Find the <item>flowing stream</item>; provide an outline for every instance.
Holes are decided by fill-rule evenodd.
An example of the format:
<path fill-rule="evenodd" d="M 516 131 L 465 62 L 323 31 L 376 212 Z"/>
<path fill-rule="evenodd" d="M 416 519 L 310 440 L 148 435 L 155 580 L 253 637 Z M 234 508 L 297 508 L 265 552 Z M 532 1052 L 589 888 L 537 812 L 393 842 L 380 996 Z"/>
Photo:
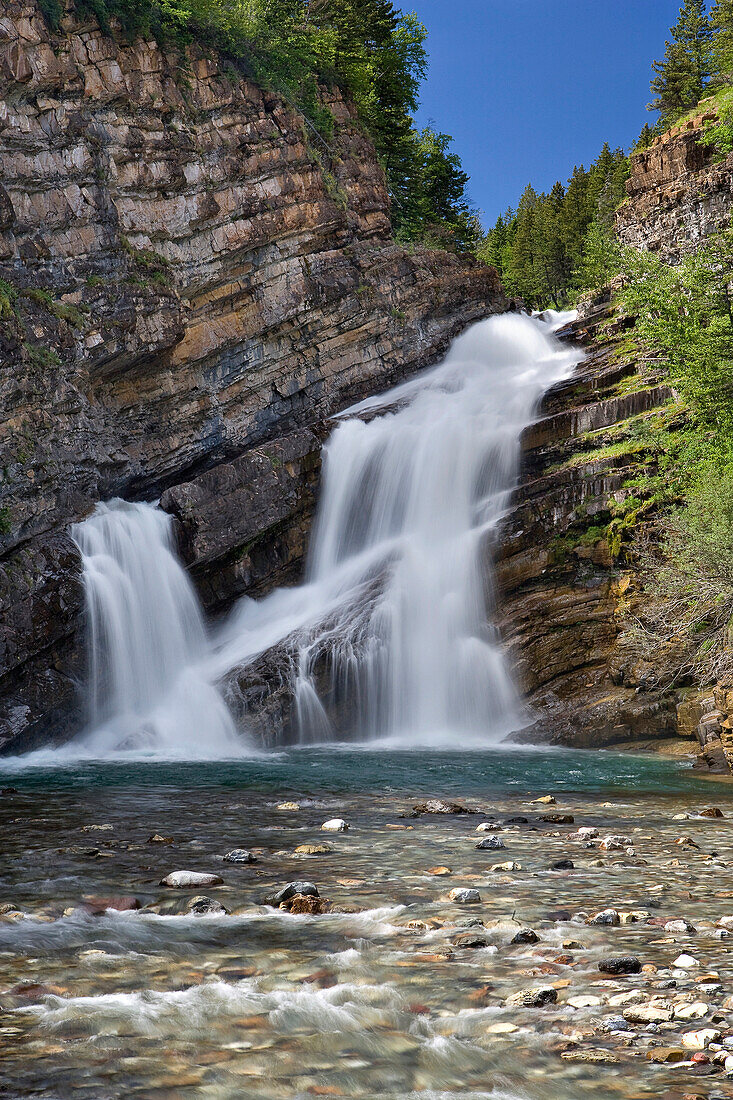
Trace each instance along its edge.
<path fill-rule="evenodd" d="M 531 422 L 543 391 L 571 372 L 582 353 L 561 344 L 552 333 L 569 315 L 552 315 L 546 320 L 506 314 L 478 323 L 455 341 L 442 364 L 383 395 L 366 400 L 343 413 L 325 449 L 322 497 L 312 539 L 305 582 L 297 588 L 280 590 L 261 601 L 242 600 L 215 637 L 208 637 L 193 587 L 173 554 L 171 520 L 153 505 L 116 502 L 101 506 L 72 532 L 82 551 L 89 612 L 90 725 L 82 743 L 91 754 L 132 751 L 186 757 L 221 757 L 252 748 L 237 734 L 217 683 L 275 645 L 287 651 L 293 691 L 296 737 L 302 745 L 340 739 L 363 740 L 387 739 L 404 746 L 497 743 L 525 720 L 491 620 L 493 603 L 491 557 L 487 543 L 505 511 L 517 474 L 522 430 Z"/>

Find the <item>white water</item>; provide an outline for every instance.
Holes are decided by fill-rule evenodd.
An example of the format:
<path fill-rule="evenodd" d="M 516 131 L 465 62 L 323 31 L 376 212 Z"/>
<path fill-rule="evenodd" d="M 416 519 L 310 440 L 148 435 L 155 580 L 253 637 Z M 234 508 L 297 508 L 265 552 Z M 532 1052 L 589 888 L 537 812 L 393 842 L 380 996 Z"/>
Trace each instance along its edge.
<path fill-rule="evenodd" d="M 206 755 L 229 755 L 240 752 L 243 744 L 218 690 L 208 681 L 201 667 L 210 645 L 194 587 L 174 554 L 172 518 L 152 505 L 116 501 L 98 505 L 92 516 L 71 529 L 83 556 L 88 625 L 88 684 L 89 730 L 81 739 L 88 753 L 101 756 L 122 752 L 153 753 L 183 758 L 200 755 L 204 743 Z"/>
<path fill-rule="evenodd" d="M 573 315 L 552 314 L 547 321 L 509 314 L 480 322 L 456 340 L 442 364 L 391 391 L 346 410 L 326 446 L 321 503 L 311 543 L 306 582 L 298 588 L 279 590 L 260 602 L 242 599 L 214 641 L 208 639 L 193 587 L 173 554 L 170 519 L 150 504 L 103 504 L 73 532 L 83 554 L 90 623 L 90 729 L 81 740 L 85 754 L 106 756 L 129 751 L 197 760 L 246 752 L 216 684 L 230 671 L 283 641 L 290 652 L 298 738 L 304 744 L 343 739 L 455 747 L 496 743 L 525 721 L 492 624 L 492 571 L 486 543 L 504 512 L 517 477 L 520 434 L 532 420 L 542 392 L 572 371 L 582 353 L 559 343 L 551 333 Z M 328 715 L 341 715 L 335 727 Z"/>

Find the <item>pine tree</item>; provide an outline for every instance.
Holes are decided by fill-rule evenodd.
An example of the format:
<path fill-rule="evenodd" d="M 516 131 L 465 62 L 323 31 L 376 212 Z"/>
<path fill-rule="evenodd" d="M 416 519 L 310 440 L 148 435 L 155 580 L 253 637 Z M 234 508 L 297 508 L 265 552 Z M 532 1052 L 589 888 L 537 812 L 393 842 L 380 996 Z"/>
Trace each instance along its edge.
<path fill-rule="evenodd" d="M 670 29 L 671 39 L 667 41 L 664 60 L 653 62 L 652 68 L 656 75 L 651 84 L 651 91 L 655 97 L 648 109 L 659 111 L 665 124 L 671 123 L 699 102 L 710 79 L 712 70 L 713 38 L 713 29 L 707 14 L 705 0 L 685 0 L 675 26 Z"/>
<path fill-rule="evenodd" d="M 733 0 L 717 0 L 710 13 L 710 22 L 714 34 L 713 47 L 713 60 L 716 83 L 730 83 L 733 75 Z"/>

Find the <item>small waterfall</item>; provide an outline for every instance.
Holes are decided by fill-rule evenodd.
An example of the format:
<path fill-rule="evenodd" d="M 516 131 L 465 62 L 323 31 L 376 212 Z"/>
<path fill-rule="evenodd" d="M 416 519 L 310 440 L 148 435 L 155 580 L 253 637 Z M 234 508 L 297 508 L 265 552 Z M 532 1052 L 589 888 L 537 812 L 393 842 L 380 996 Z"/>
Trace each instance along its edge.
<path fill-rule="evenodd" d="M 203 670 L 210 645 L 195 590 L 175 555 L 171 517 L 150 504 L 115 501 L 99 505 L 89 518 L 71 528 L 82 555 L 88 618 L 88 686 L 89 728 L 81 741 L 89 751 L 103 755 L 134 751 L 180 757 L 216 756 L 241 752 L 242 744 L 222 698 Z"/>

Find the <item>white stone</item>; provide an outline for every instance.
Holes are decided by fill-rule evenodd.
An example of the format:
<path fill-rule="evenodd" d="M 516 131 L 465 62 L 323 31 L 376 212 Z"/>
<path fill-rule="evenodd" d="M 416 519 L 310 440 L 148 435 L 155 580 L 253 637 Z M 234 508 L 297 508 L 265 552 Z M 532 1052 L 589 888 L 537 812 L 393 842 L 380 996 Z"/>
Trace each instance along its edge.
<path fill-rule="evenodd" d="M 718 1042 L 721 1038 L 721 1032 L 712 1028 L 708 1028 L 683 1034 L 682 1039 L 682 1044 L 686 1049 L 703 1050 L 707 1048 L 711 1042 Z"/>
<path fill-rule="evenodd" d="M 700 965 L 698 960 L 688 954 L 683 953 L 674 960 L 673 966 L 684 970 L 696 967 Z"/>
<path fill-rule="evenodd" d="M 592 995 L 579 995 L 568 998 L 566 1002 L 568 1006 L 578 1009 L 589 1007 L 596 1007 L 602 1005 L 602 998 Z"/>
<path fill-rule="evenodd" d="M 161 881 L 160 885 L 178 888 L 212 886 L 222 884 L 223 880 L 219 875 L 185 870 L 179 870 L 171 873 Z"/>
<path fill-rule="evenodd" d="M 345 831 L 349 829 L 349 826 L 344 819 L 337 818 L 330 819 L 322 824 L 321 829 L 325 831 Z"/>
<path fill-rule="evenodd" d="M 481 899 L 478 890 L 467 888 L 456 888 L 450 891 L 449 896 L 450 900 L 461 904 L 478 903 Z"/>
<path fill-rule="evenodd" d="M 502 828 L 502 826 L 496 823 L 490 822 L 483 822 L 478 825 L 476 831 L 479 832 L 483 832 L 500 831 Z"/>
<path fill-rule="evenodd" d="M 599 831 L 597 828 L 589 827 L 582 827 L 577 830 L 577 835 L 580 839 L 587 840 L 596 839 L 599 835 Z"/>
<path fill-rule="evenodd" d="M 675 1005 L 674 1010 L 674 1017 L 681 1019 L 695 1019 L 704 1017 L 709 1012 L 709 1007 L 707 1003 L 703 1002 L 692 1002 L 694 1003 Z"/>
<path fill-rule="evenodd" d="M 491 868 L 491 872 L 516 871 L 522 870 L 520 863 L 509 861 L 507 862 L 494 864 Z"/>

